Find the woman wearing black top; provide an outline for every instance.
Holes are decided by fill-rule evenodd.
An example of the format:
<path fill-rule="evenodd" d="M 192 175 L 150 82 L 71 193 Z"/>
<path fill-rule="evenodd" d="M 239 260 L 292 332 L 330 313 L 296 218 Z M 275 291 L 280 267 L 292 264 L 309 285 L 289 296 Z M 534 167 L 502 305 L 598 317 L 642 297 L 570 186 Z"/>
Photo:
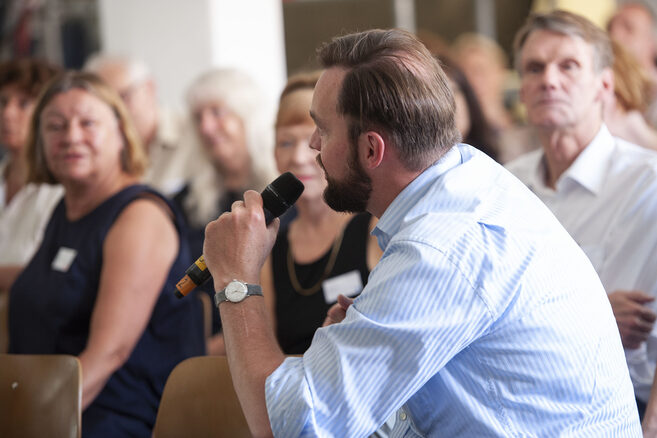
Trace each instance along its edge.
<path fill-rule="evenodd" d="M 316 160 L 317 153 L 308 146 L 315 127 L 309 113 L 313 90 L 320 73 L 295 76 L 291 78 L 282 93 L 276 123 L 275 159 L 280 172 L 290 171 L 305 184 L 305 190 L 296 204 L 297 216 L 286 228 L 282 229 L 270 256 L 263 268 L 261 277 L 264 294 L 281 347 L 286 354 L 301 354 L 308 348 L 315 330 L 320 327 L 330 306 L 335 303 L 339 294 L 354 296 L 361 292 L 371 270 L 380 258 L 380 250 L 374 238 L 367 234 L 374 225 L 374 221 L 368 214 L 350 215 L 333 211 L 324 201 L 323 194 L 326 182 L 323 172 Z"/>

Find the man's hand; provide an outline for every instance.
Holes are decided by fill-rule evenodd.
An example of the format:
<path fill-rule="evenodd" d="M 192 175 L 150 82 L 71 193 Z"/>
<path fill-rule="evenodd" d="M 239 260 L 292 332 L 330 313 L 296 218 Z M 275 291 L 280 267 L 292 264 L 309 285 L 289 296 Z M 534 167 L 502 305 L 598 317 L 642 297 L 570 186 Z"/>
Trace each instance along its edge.
<path fill-rule="evenodd" d="M 639 291 L 616 291 L 608 295 L 619 330 L 624 348 L 629 349 L 634 349 L 639 348 L 640 344 L 646 340 L 651 332 L 657 316 L 654 311 L 644 305 L 653 301 L 654 297 L 643 292 Z"/>
<path fill-rule="evenodd" d="M 346 312 L 349 307 L 353 304 L 354 300 L 343 295 L 339 295 L 337 303 L 332 306 L 327 312 L 327 316 L 322 326 L 325 327 L 337 323 L 341 322 L 346 316 Z"/>
<path fill-rule="evenodd" d="M 266 228 L 262 200 L 260 193 L 250 190 L 244 193 L 244 201 L 236 201 L 232 206 L 231 212 L 222 214 L 218 219 L 208 224 L 205 230 L 205 238 L 203 252 L 207 267 L 212 275 L 214 282 L 215 290 L 220 290 L 233 279 L 255 284 L 259 283 L 260 270 L 275 241 L 280 222 L 277 218 Z"/>

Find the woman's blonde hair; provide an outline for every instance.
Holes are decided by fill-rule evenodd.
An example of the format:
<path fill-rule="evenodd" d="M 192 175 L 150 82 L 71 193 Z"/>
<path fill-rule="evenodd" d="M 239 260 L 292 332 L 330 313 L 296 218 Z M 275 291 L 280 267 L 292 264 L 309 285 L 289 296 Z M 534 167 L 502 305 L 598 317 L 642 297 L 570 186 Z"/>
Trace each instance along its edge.
<path fill-rule="evenodd" d="M 643 113 L 649 104 L 650 89 L 651 85 L 650 79 L 634 56 L 620 44 L 612 39 L 612 48 L 614 56 L 613 70 L 614 74 L 614 92 L 619 103 L 625 111 L 637 110 Z"/>
<path fill-rule="evenodd" d="M 141 176 L 144 172 L 147 165 L 147 158 L 138 135 L 120 96 L 93 73 L 73 71 L 68 71 L 53 78 L 46 86 L 38 98 L 31 118 L 26 148 L 28 167 L 28 182 L 55 184 L 57 180 L 47 166 L 40 129 L 40 120 L 41 114 L 50 101 L 58 95 L 74 89 L 81 89 L 95 96 L 108 105 L 116 116 L 121 134 L 124 140 L 124 147 L 121 153 L 120 162 L 122 170 L 127 174 L 133 176 Z"/>

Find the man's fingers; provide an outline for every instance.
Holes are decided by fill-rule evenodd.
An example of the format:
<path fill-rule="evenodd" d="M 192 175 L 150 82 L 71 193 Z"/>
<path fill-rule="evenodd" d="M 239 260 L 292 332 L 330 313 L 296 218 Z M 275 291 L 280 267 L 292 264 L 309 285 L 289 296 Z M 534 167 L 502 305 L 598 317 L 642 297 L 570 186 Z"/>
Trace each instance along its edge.
<path fill-rule="evenodd" d="M 326 319 L 323 324 L 324 327 L 333 324 L 341 322 L 346 316 L 346 311 L 341 307 L 339 303 L 336 303 L 328 310 Z"/>
<path fill-rule="evenodd" d="M 649 322 L 648 322 L 638 317 L 634 319 L 634 323 L 632 324 L 630 328 L 635 331 L 639 333 L 645 334 L 649 334 L 652 330 L 653 326 L 653 323 Z"/>
<path fill-rule="evenodd" d="M 247 209 L 258 207 L 262 210 L 263 203 L 262 196 L 257 192 L 253 190 L 247 190 L 243 196 L 245 205 Z"/>
<path fill-rule="evenodd" d="M 640 307 L 637 311 L 639 318 L 646 322 L 650 323 L 650 324 L 654 323 L 657 318 L 657 314 L 651 309 L 647 307 L 643 306 L 640 306 Z"/>
<path fill-rule="evenodd" d="M 352 298 L 349 298 L 344 295 L 340 294 L 338 297 L 337 303 L 342 309 L 346 311 L 348 307 L 352 305 L 354 301 Z"/>
<path fill-rule="evenodd" d="M 651 302 L 655 300 L 655 297 L 642 291 L 627 291 L 629 292 L 625 292 L 626 296 L 632 300 L 636 302 L 641 304 Z"/>
<path fill-rule="evenodd" d="M 626 331 L 621 335 L 622 341 L 624 347 L 630 349 L 634 349 L 639 348 L 642 342 L 646 341 L 648 336 L 647 334 L 641 333 L 631 330 L 630 331 Z"/>

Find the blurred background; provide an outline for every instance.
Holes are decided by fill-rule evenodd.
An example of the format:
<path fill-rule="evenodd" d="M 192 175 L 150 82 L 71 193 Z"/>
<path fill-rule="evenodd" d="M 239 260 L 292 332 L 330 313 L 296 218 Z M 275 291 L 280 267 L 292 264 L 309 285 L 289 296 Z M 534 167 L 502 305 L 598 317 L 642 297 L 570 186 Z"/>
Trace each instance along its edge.
<path fill-rule="evenodd" d="M 263 88 L 271 99 L 275 100 L 289 74 L 315 67 L 314 53 L 318 45 L 336 35 L 358 30 L 397 27 L 416 32 L 428 43 L 450 45 L 463 33 L 474 32 L 487 36 L 498 43 L 510 60 L 513 35 L 531 10 L 565 7 L 584 14 L 603 26 L 617 4 L 613 0 L 376 0 L 97 0 L 3 0 L 0 4 L 0 60 L 26 56 L 40 57 L 73 68 L 80 68 L 91 54 L 99 51 L 130 56 L 145 61 L 153 71 L 162 105 L 182 109 L 184 89 L 199 73 L 213 67 L 234 67 L 247 71 Z M 512 77 L 507 88 L 513 89 Z"/>

